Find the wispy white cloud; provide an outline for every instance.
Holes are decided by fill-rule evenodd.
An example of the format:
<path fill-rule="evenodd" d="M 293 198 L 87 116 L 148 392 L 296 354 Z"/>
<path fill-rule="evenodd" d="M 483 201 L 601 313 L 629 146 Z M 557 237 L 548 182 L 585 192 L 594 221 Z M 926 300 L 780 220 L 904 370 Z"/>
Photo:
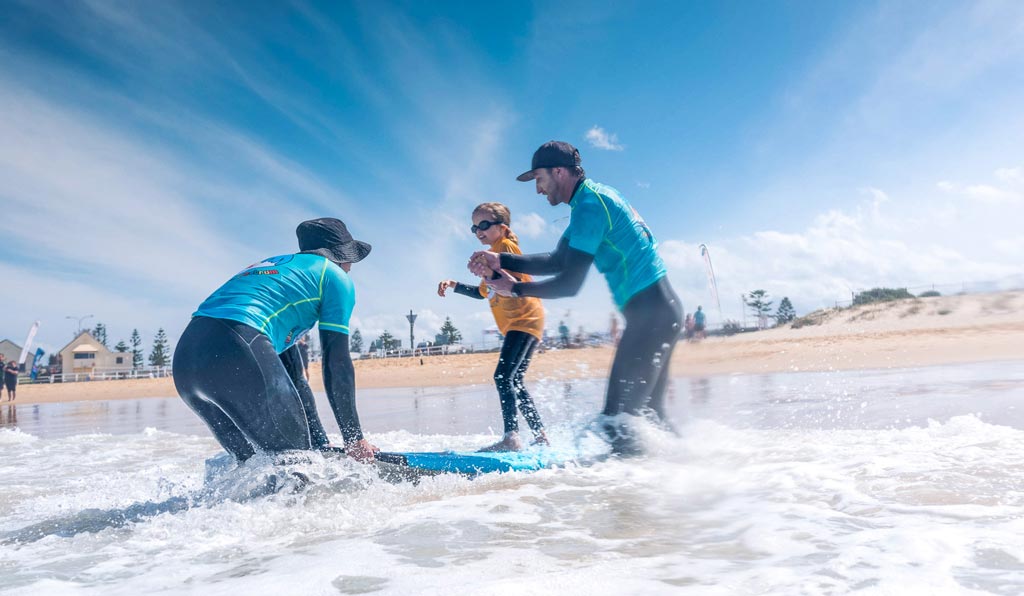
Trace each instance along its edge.
<path fill-rule="evenodd" d="M 18 94 L 7 84 L 0 93 L 0 109 L 9 116 L 0 122 L 0 175 L 5 182 L 1 193 L 13 207 L 0 222 L 5 235 L 24 246 L 33 246 L 45 257 L 59 259 L 69 268 L 94 272 L 103 270 L 106 276 L 148 280 L 176 292 L 184 286 L 205 285 L 203 276 L 191 273 L 192 264 L 201 259 L 216 268 L 220 260 L 227 260 L 232 243 L 207 225 L 181 189 L 189 174 L 174 167 L 174 159 L 165 151 L 96 125 L 84 112 L 72 111 L 27 93 Z"/>
<path fill-rule="evenodd" d="M 129 100 L 97 93 L 92 97 L 108 99 L 125 114 L 141 115 L 141 119 L 111 119 L 84 105 L 70 106 L 57 97 L 45 97 L 22 87 L 18 81 L 0 77 L 0 110 L 8 116 L 0 121 L 0 199 L 9 208 L 0 220 L 7 256 L 12 256 L 9 279 L 18 279 L 19 294 L 33 298 L 21 308 L 0 311 L 0 329 L 21 328 L 26 320 L 43 319 L 42 343 L 58 344 L 65 311 L 87 310 L 114 330 L 120 325 L 138 326 L 145 336 L 164 326 L 174 339 L 197 304 L 227 277 L 252 260 L 294 249 L 294 224 L 308 217 L 343 211 L 348 199 L 299 165 L 225 125 L 200 118 L 189 119 L 153 114 Z M 170 131 L 197 149 L 190 154 L 180 154 L 160 133 Z M 211 157 L 214 167 L 200 166 L 199 152 Z M 74 290 L 53 290 L 59 282 Z"/>
<path fill-rule="evenodd" d="M 994 171 L 993 176 L 999 181 L 995 183 L 975 183 L 963 185 L 948 181 L 942 181 L 937 184 L 937 188 L 947 194 L 960 197 L 970 201 L 995 205 L 1012 205 L 1024 202 L 1024 176 L 1022 176 L 1022 168 L 1000 168 Z"/>
<path fill-rule="evenodd" d="M 148 352 L 157 329 L 164 328 L 170 340 L 176 342 L 196 304 L 162 302 L 136 293 L 95 283 L 95 277 L 80 279 L 67 279 L 60 272 L 45 268 L 24 267 L 3 261 L 0 265 L 0 279 L 16 280 L 16 289 L 9 287 L 3 298 L 3 307 L 0 311 L 0 339 L 6 336 L 20 345 L 33 321 L 38 319 L 42 323 L 35 343 L 49 353 L 54 353 L 71 340 L 78 322 L 67 318 L 94 315 L 84 321 L 84 326 L 90 327 L 101 321 L 106 325 L 111 346 L 121 339 L 128 340 L 133 328 L 137 328 L 141 333 L 144 349 Z"/>
<path fill-rule="evenodd" d="M 16 313 L 9 325 L 20 329 L 22 318 L 59 318 L 65 304 L 131 293 L 118 315 L 124 320 L 155 321 L 155 314 L 179 313 L 182 322 L 196 305 L 231 274 L 252 260 L 294 249 L 294 224 L 311 216 L 341 215 L 356 235 L 375 243 L 374 254 L 354 269 L 360 298 L 357 313 L 386 318 L 429 302 L 437 278 L 469 274 L 453 265 L 478 246 L 468 232 L 469 211 L 494 177 L 505 133 L 515 116 L 475 71 L 473 47 L 460 47 L 459 35 L 447 35 L 443 44 L 404 20 L 379 29 L 372 25 L 390 20 L 368 10 L 365 41 L 387 55 L 387 61 L 373 76 L 341 55 L 335 64 L 361 72 L 359 91 L 373 105 L 391 108 L 398 99 L 416 109 L 397 111 L 373 142 L 382 146 L 396 139 L 391 161 L 361 172 L 376 179 L 393 181 L 402 194 L 385 204 L 386 187 L 366 198 L 365 188 L 358 201 L 299 159 L 265 142 L 257 129 L 237 128 L 228 115 L 202 111 L 196 103 L 151 102 L 139 80 L 129 92 L 27 54 L 0 55 L 12 73 L 32 73 L 24 78 L 0 77 L 0 198 L 13 208 L 0 221 L 5 242 L 51 267 L 55 276 L 78 280 L 88 291 L 54 295 L 55 303 Z M 175 8 L 140 11 L 130 6 L 99 4 L 79 7 L 82 30 L 61 33 L 126 77 L 146 78 L 131 55 L 151 56 L 165 72 L 181 72 L 184 79 L 233 85 L 265 101 L 303 131 L 325 142 L 357 144 L 361 141 L 336 123 L 339 113 L 289 83 L 295 78 L 236 32 L 221 38 L 208 34 L 209 21 L 195 20 Z M 51 291 L 26 271 L 41 265 L 28 261 L 9 278 L 21 280 L 26 296 Z M 345 35 L 314 11 L 302 13 L 322 35 Z M 451 300 L 451 313 L 461 319 L 481 309 L 478 302 Z M 76 92 L 62 95 L 49 94 L 50 85 L 27 85 L 55 79 Z M 447 62 L 459 54 L 461 84 L 454 84 Z M 399 184 L 399 168 L 417 182 Z M 53 26 L 64 28 L 69 22 L 51 14 Z M 396 280 L 416 291 L 394 292 Z M 7 327 L 11 311 L 0 315 L 0 325 Z M 156 322 L 172 328 L 179 319 Z M 462 146 L 456 154 L 438 148 Z"/>
<path fill-rule="evenodd" d="M 533 211 L 522 216 L 515 218 L 514 228 L 518 235 L 530 238 L 536 238 L 542 236 L 547 232 L 548 226 L 547 221 L 541 216 Z"/>
<path fill-rule="evenodd" d="M 621 151 L 625 148 L 618 141 L 617 134 L 609 133 L 599 126 L 595 125 L 585 133 L 585 138 L 591 146 L 599 149 L 613 151 Z"/>
<path fill-rule="evenodd" d="M 1007 211 L 1005 205 L 953 205 L 953 214 L 931 208 L 927 200 L 894 197 L 880 189 L 869 189 L 867 199 L 848 210 L 831 209 L 817 215 L 806 229 L 789 232 L 766 230 L 719 240 L 711 246 L 726 318 L 741 318 L 738 295 L 762 288 L 777 298 L 788 295 L 802 313 L 849 299 L 850 293 L 878 286 L 898 287 L 1012 279 L 1024 273 L 1024 265 L 1008 261 L 1004 256 L 1020 249 L 1020 242 L 1004 233 L 1014 225 L 999 221 L 1000 216 L 1024 221 L 1024 208 Z M 698 244 L 670 239 L 662 244 L 662 253 L 686 305 L 710 300 Z M 975 222 L 987 222 L 989 235 Z"/>
<path fill-rule="evenodd" d="M 969 186 L 964 189 L 965 195 L 977 201 L 996 204 L 1005 203 L 1015 203 L 1021 201 L 1021 195 L 1017 193 L 1012 192 L 989 185 L 982 184 Z"/>
<path fill-rule="evenodd" d="M 935 5 L 924 11 L 907 5 L 862 5 L 864 9 L 852 12 L 850 21 L 831 38 L 806 71 L 794 77 L 779 102 L 781 110 L 767 112 L 762 128 L 747 135 L 758 140 L 758 159 L 777 159 L 776 180 L 761 176 L 758 190 L 775 198 L 808 206 L 820 204 L 822 197 L 810 193 L 804 198 L 792 194 L 795 179 L 802 188 L 832 189 L 866 179 L 889 189 L 905 189 L 921 178 L 932 178 L 938 172 L 945 183 L 975 175 L 989 164 L 1019 159 L 1019 139 L 1024 133 L 1024 120 L 1019 109 L 1024 83 L 1004 74 L 1024 68 L 1024 36 L 1020 35 L 1024 5 L 1012 2 Z M 940 188 L 949 193 L 953 189 L 944 183 Z"/>
<path fill-rule="evenodd" d="M 1019 167 L 1007 168 L 1000 168 L 995 171 L 995 175 L 997 179 L 1004 183 L 1017 184 L 1024 183 L 1024 166 L 1017 166 Z"/>
<path fill-rule="evenodd" d="M 66 303 L 114 304 L 127 321 L 178 319 L 230 273 L 251 260 L 292 248 L 294 224 L 307 217 L 338 213 L 356 234 L 374 243 L 373 255 L 354 269 L 359 299 L 356 312 L 369 332 L 401 332 L 409 308 L 421 312 L 424 331 L 450 314 L 469 336 L 494 321 L 481 301 L 432 296 L 439 278 L 473 281 L 462 264 L 479 243 L 467 233 L 469 210 L 483 200 L 501 200 L 513 209 L 516 230 L 538 251 L 558 227 L 512 179 L 529 155 L 515 155 L 516 168 L 503 162 L 521 127 L 520 104 L 491 58 L 457 20 L 432 19 L 428 27 L 403 11 L 357 4 L 345 23 L 303 3 L 268 10 L 290 11 L 289 20 L 225 29 L 218 5 L 137 5 L 96 1 L 61 8 L 24 2 L 60 25 L 56 34 L 111 75 L 109 79 L 39 53 L 0 52 L 0 194 L 4 241 L 19 254 L 2 277 L 26 282 L 25 295 L 47 294 L 55 300 L 37 302 L 59 319 Z M 1013 2 L 930 10 L 903 36 L 903 8 L 883 6 L 852 25 L 837 48 L 792 93 L 803 101 L 791 119 L 803 123 L 815 105 L 828 116 L 812 120 L 813 142 L 808 145 L 779 133 L 778 146 L 803 152 L 779 151 L 778 177 L 805 185 L 803 197 L 778 192 L 763 202 L 818 216 L 728 230 L 710 238 L 727 306 L 755 286 L 790 295 L 800 305 L 826 304 L 864 284 L 929 282 L 997 274 L 1019 260 L 1019 233 L 1008 222 L 1020 217 L 1021 167 L 1003 167 L 988 181 L 977 164 L 1018 164 L 1021 119 L 1013 80 L 1005 80 L 979 103 L 957 89 L 971 88 L 992 73 L 1014 72 L 1024 37 L 1019 35 L 1020 10 Z M 552 56 L 592 34 L 594 24 L 613 22 L 625 9 L 610 3 L 578 15 L 547 11 L 532 22 L 524 62 L 528 77 L 548 77 Z M 573 323 L 602 328 L 612 307 L 604 280 L 592 271 L 580 296 L 547 305 L 559 318 L 572 311 Z M 672 238 L 661 247 L 689 307 L 707 294 L 697 245 Z M 682 206 L 637 204 L 647 218 L 689 225 Z M 622 152 L 618 136 L 596 125 L 584 137 L 592 147 Z M 920 116 L 935 105 L 983 105 L 942 119 Z M 911 193 L 893 180 L 939 180 L 939 191 Z M 638 188 L 671 187 L 654 167 L 655 179 L 636 182 Z M 773 182 L 753 175 L 750 184 L 761 191 Z M 517 79 L 516 88 L 544 87 Z M 713 209 L 733 209 L 732 198 Z M 48 276 L 65 285 L 45 285 Z M 840 167 L 849 178 L 836 182 Z"/>

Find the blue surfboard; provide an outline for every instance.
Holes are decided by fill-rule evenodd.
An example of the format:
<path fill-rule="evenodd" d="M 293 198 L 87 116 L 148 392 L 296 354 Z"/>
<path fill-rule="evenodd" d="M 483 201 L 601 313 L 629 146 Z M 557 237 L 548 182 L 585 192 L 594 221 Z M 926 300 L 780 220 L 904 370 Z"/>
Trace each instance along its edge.
<path fill-rule="evenodd" d="M 376 454 L 376 459 L 381 462 L 440 473 L 453 473 L 467 475 L 475 475 L 496 472 L 531 471 L 560 466 L 573 459 L 574 454 L 552 449 L 535 449 L 527 451 L 508 452 L 381 452 Z"/>

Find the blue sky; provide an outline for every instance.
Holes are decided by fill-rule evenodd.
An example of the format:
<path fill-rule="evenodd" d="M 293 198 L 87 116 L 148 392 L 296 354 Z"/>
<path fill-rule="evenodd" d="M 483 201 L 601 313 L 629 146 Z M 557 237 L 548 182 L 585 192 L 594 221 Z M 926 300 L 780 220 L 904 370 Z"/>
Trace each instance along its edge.
<path fill-rule="evenodd" d="M 717 323 L 697 246 L 707 243 L 715 260 L 724 318 L 741 319 L 739 294 L 761 287 L 777 300 L 788 295 L 800 314 L 848 298 L 851 289 L 994 281 L 1005 287 L 1022 284 L 1024 197 L 1024 7 L 1020 2 L 425 3 L 7 1 L 0 21 L 0 284 L 0 335 L 20 343 L 33 319 L 43 321 L 38 339 L 45 349 L 60 349 L 76 326 L 64 317 L 94 314 L 115 342 L 139 327 L 147 347 L 159 326 L 175 339 L 200 301 L 237 270 L 261 258 L 294 250 L 294 226 L 306 218 L 336 215 L 375 250 L 352 270 L 359 294 L 354 323 L 370 338 L 386 328 L 403 337 L 409 309 L 419 313 L 418 337 L 431 335 L 449 315 L 473 342 L 492 321 L 484 303 L 434 294 L 439 279 L 473 280 L 463 265 L 478 243 L 468 232 L 470 211 L 480 201 L 508 203 L 525 252 L 550 250 L 567 222 L 567 207 L 551 208 L 532 186 L 514 181 L 540 142 L 563 139 L 579 146 L 589 177 L 619 188 L 651 225 L 688 312 L 702 303 Z M 601 275 L 592 271 L 580 296 L 546 303 L 551 328 L 566 317 L 572 325 L 605 330 L 614 307 Z"/>

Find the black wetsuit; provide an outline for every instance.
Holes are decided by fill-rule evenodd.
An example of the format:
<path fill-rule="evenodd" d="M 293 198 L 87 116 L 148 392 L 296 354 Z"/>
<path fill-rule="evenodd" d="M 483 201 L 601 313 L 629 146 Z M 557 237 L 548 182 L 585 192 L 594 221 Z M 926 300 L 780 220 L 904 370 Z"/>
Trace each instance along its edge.
<path fill-rule="evenodd" d="M 665 276 L 630 298 L 623 310 L 625 327 L 613 362 L 603 414 L 611 415 L 622 413 L 639 414 L 649 407 L 660 417 L 664 416 L 664 395 L 669 360 L 682 328 L 682 305 Z M 552 278 L 539 282 L 515 284 L 514 290 L 517 295 L 553 298 L 576 295 L 593 260 L 592 255 L 570 248 L 564 237 L 553 253 L 529 255 L 501 254 L 501 267 L 510 271 L 539 275 L 556 274 Z"/>
<path fill-rule="evenodd" d="M 523 331 L 511 330 L 505 336 L 493 378 L 499 394 L 505 434 L 519 431 L 519 423 L 517 409 L 521 412 L 535 436 L 539 436 L 544 428 L 534 402 L 525 385 L 524 378 L 529 366 L 538 341 L 536 337 Z M 476 299 L 483 299 L 478 287 L 457 282 L 454 291 L 459 294 Z"/>
<path fill-rule="evenodd" d="M 246 324 L 229 320 L 197 316 L 189 324 L 181 336 L 174 355 L 174 378 L 176 387 L 183 400 L 205 421 L 218 441 L 241 462 L 254 455 L 255 448 L 270 452 L 323 448 L 329 441 L 316 411 L 312 391 L 303 375 L 300 356 L 295 345 L 278 356 L 268 337 Z M 325 385 L 340 385 L 329 394 L 346 443 L 363 438 L 355 408 L 354 387 L 347 387 L 352 377 L 345 372 L 353 366 L 348 353 L 347 334 L 320 331 L 326 361 L 335 365 L 325 367 Z M 341 369 L 331 375 L 332 368 Z"/>
<path fill-rule="evenodd" d="M 682 330 L 682 304 L 664 275 L 656 281 L 634 293 L 622 308 L 626 324 L 616 352 L 609 378 L 603 414 L 611 416 L 623 413 L 650 416 L 668 427 L 664 404 L 670 358 Z M 595 256 L 571 247 L 569 235 L 563 235 L 554 252 L 530 255 L 500 254 L 501 269 L 527 274 L 555 276 L 544 281 L 513 284 L 513 295 L 550 299 L 575 295 L 582 285 Z M 628 428 L 609 426 L 604 427 L 614 451 L 621 453 L 634 452 L 635 444 L 628 436 Z"/>

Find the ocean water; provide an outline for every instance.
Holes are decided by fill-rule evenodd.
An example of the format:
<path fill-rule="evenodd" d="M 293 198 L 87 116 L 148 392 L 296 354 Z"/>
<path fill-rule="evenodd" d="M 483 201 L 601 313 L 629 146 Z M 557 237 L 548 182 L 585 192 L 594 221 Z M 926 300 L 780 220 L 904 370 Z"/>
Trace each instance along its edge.
<path fill-rule="evenodd" d="M 288 464 L 314 479 L 312 487 L 266 494 L 258 489 L 278 468 L 265 458 L 208 480 L 204 462 L 220 450 L 195 417 L 177 399 L 0 407 L 0 591 L 29 594 L 800 594 L 1022 594 L 1024 584 L 1024 362 L 899 370 L 676 378 L 669 402 L 679 437 L 648 429 L 649 456 L 627 460 L 586 458 L 563 468 L 477 477 L 439 476 L 415 483 L 386 481 L 365 465 L 317 456 Z M 472 449 L 497 439 L 501 421 L 493 388 L 359 391 L 359 407 L 368 438 L 386 450 Z M 602 400 L 603 381 L 563 383 L 537 378 L 530 386 L 556 446 L 592 449 L 584 431 Z"/>

